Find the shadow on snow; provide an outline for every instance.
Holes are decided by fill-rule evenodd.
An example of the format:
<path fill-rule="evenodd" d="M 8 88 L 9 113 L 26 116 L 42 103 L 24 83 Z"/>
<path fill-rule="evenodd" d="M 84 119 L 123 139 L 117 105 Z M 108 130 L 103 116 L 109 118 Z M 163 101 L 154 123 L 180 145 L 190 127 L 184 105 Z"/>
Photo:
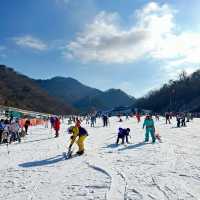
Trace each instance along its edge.
<path fill-rule="evenodd" d="M 19 166 L 25 168 L 36 167 L 48 165 L 54 164 L 56 163 L 64 160 L 63 155 L 58 155 L 54 157 L 53 157 L 43 160 L 38 160 L 30 162 L 26 162 L 26 163 L 19 164 Z"/>
<path fill-rule="evenodd" d="M 150 144 L 150 143 L 141 142 L 139 143 L 127 146 L 118 150 L 119 151 L 127 150 L 134 149 L 141 147 L 145 145 Z"/>

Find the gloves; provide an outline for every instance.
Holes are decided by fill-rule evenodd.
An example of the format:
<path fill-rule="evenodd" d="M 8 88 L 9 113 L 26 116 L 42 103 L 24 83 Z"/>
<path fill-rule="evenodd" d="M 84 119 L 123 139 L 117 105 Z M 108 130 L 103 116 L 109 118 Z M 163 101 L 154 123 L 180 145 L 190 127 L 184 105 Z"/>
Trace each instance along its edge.
<path fill-rule="evenodd" d="M 72 141 L 73 137 L 73 136 L 70 137 Z"/>

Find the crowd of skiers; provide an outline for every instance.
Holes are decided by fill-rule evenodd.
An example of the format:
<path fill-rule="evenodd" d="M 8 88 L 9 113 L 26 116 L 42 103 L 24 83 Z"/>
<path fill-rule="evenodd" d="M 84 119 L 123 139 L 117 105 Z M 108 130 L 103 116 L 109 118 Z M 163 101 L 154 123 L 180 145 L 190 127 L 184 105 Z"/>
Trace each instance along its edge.
<path fill-rule="evenodd" d="M 11 117 L 10 119 L 1 119 L 0 122 L 0 144 L 5 143 L 9 144 L 16 141 L 21 142 L 21 137 L 23 137 L 28 134 L 28 128 L 30 125 L 30 121 L 28 118 L 25 122 L 24 126 L 22 127 L 21 128 L 18 119 L 15 119 Z"/>
<path fill-rule="evenodd" d="M 86 137 L 87 139 L 88 134 L 87 130 L 81 125 L 83 120 L 85 120 L 86 124 L 92 126 L 90 127 L 95 127 L 97 120 L 97 118 L 102 119 L 102 126 L 106 128 L 109 124 L 109 115 L 107 114 L 98 115 L 94 112 L 83 117 L 71 116 L 68 119 L 68 125 L 72 125 L 68 129 L 68 133 L 71 134 L 70 140 L 69 151 L 71 151 L 73 144 L 77 144 L 78 148 L 77 155 L 81 155 L 85 152 L 84 144 Z M 23 127 L 20 127 L 17 119 L 10 118 L 12 119 L 5 119 L 0 120 L 0 143 L 11 143 L 16 141 L 21 142 L 21 138 L 28 134 L 28 127 L 31 125 L 30 120 L 27 119 Z M 153 144 L 157 140 L 161 142 L 161 137 L 156 131 L 153 118 L 151 114 L 146 114 L 142 127 L 145 131 L 144 142 L 148 142 L 150 137 Z M 164 116 L 166 124 L 171 124 L 172 117 L 176 117 L 177 127 L 186 126 L 186 122 L 188 122 L 194 118 L 190 113 L 176 113 L 166 112 Z M 51 129 L 55 129 L 55 138 L 59 137 L 59 132 L 62 118 L 57 116 L 51 116 L 50 118 L 46 119 L 45 123 L 45 127 L 47 128 L 50 121 Z M 118 129 L 116 143 L 118 145 L 121 139 L 121 144 L 129 143 L 130 132 L 131 132 L 130 128 L 120 128 Z M 126 115 L 118 114 L 119 122 L 123 122 L 123 121 L 121 116 L 125 116 L 127 121 L 131 115 L 126 114 Z M 134 116 L 137 120 L 137 124 L 141 122 L 141 115 L 138 111 Z M 154 114 L 156 121 L 160 120 L 159 114 Z"/>
<path fill-rule="evenodd" d="M 165 115 L 166 124 L 171 124 L 171 119 L 174 117 L 176 117 L 177 126 L 178 128 L 183 127 L 187 126 L 186 125 L 186 122 L 191 122 L 189 121 L 193 120 L 193 115 L 190 113 L 183 113 L 185 112 L 178 113 L 166 112 Z"/>

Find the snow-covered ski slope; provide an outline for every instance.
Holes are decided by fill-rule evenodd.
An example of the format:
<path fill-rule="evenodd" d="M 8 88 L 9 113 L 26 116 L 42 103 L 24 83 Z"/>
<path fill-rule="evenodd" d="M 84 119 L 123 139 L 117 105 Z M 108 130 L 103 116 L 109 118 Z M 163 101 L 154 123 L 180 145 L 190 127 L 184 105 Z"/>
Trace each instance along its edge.
<path fill-rule="evenodd" d="M 174 128 L 175 120 L 172 125 L 165 125 L 164 119 L 156 123 L 157 132 L 162 136 L 163 143 L 149 144 L 140 143 L 144 140 L 144 131 L 142 128 L 142 123 L 137 124 L 135 119 L 125 120 L 120 124 L 117 118 L 111 118 L 109 127 L 103 129 L 101 120 L 99 120 L 95 128 L 91 128 L 83 123 L 83 127 L 86 127 L 89 133 L 86 143 L 86 151 L 85 155 L 67 160 L 63 160 L 63 152 L 67 150 L 69 135 L 66 134 L 67 124 L 63 123 L 61 129 L 59 138 L 54 138 L 53 131 L 40 126 L 31 128 L 28 136 L 23 140 L 21 144 L 16 143 L 9 146 L 3 145 L 0 146 L 0 199 L 5 200 L 99 200 L 97 199 L 113 200 L 200 200 L 200 119 L 194 119 L 194 121 L 187 124 L 188 126 L 180 129 Z M 121 127 L 129 127 L 131 130 L 131 144 L 115 146 L 117 128 Z"/>

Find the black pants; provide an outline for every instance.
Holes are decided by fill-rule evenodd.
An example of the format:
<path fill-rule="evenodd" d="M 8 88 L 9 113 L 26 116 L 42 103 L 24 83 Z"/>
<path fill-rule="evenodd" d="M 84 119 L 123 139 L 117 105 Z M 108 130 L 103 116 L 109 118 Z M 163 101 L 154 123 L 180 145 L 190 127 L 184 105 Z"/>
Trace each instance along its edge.
<path fill-rule="evenodd" d="M 106 126 L 108 126 L 108 121 L 107 120 L 103 120 L 103 124 L 104 128 Z"/>
<path fill-rule="evenodd" d="M 186 126 L 186 125 L 185 121 L 182 121 L 181 124 L 181 126 Z"/>
<path fill-rule="evenodd" d="M 126 135 L 123 137 L 120 136 L 120 138 L 118 135 L 116 143 L 117 145 L 119 143 L 119 139 L 123 140 L 122 141 L 122 143 L 123 145 L 126 138 L 126 143 L 129 143 L 128 139 L 128 135 Z"/>
<path fill-rule="evenodd" d="M 28 125 L 25 125 L 24 127 L 25 129 L 26 134 L 28 131 Z"/>
<path fill-rule="evenodd" d="M 13 142 L 17 140 L 19 141 L 17 142 L 21 142 L 21 140 L 20 136 L 18 132 L 14 133 L 15 132 L 11 133 L 11 135 L 9 143 L 11 143 L 13 140 Z"/>

